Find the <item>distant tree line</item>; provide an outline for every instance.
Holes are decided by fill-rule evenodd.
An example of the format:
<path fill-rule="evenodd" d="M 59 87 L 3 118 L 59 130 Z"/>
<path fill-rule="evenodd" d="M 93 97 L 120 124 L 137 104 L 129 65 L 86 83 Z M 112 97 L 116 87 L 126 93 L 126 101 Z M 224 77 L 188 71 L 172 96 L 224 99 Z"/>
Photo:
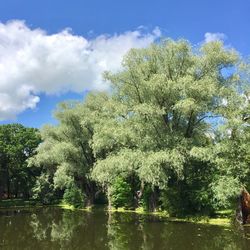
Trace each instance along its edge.
<path fill-rule="evenodd" d="M 17 198 L 22 197 L 27 199 L 32 196 L 32 189 L 36 181 L 36 177 L 39 176 L 40 172 L 36 167 L 32 167 L 28 168 L 26 160 L 33 155 L 36 148 L 41 141 L 40 133 L 37 129 L 25 127 L 19 124 L 8 124 L 6 125 L 0 125 L 0 198 Z"/>
<path fill-rule="evenodd" d="M 52 202 L 56 195 L 61 194 L 65 201 L 76 206 L 87 206 L 99 202 L 107 202 L 110 206 L 132 208 L 141 207 L 153 211 L 159 208 L 166 210 L 172 215 L 202 213 L 212 213 L 217 209 L 229 207 L 238 194 L 242 186 L 250 187 L 250 106 L 249 63 L 241 58 L 235 50 L 224 46 L 221 42 L 212 42 L 201 45 L 198 49 L 184 40 L 165 40 L 144 49 L 133 49 L 124 57 L 122 70 L 116 73 L 104 72 L 104 79 L 110 82 L 111 87 L 109 93 L 89 93 L 83 102 L 65 102 L 60 104 L 55 113 L 59 125 L 42 127 L 41 134 L 42 141 L 36 150 L 37 154 L 23 155 L 25 159 L 29 157 L 27 171 L 39 171 L 39 176 L 28 187 L 32 187 L 32 196 L 46 203 Z M 3 169 L 4 175 L 4 186 L 8 187 L 7 171 Z M 1 168 L 6 169 L 6 164 L 1 164 Z M 14 193 L 15 184 L 11 186 Z"/>

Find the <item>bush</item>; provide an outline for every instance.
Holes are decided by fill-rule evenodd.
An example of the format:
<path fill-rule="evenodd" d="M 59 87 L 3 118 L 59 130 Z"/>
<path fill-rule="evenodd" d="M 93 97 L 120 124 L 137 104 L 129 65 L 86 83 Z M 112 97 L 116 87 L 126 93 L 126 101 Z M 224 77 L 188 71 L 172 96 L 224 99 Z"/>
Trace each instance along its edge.
<path fill-rule="evenodd" d="M 177 216 L 194 215 L 198 214 L 203 215 L 209 215 L 213 213 L 213 208 L 211 203 L 211 199 L 208 191 L 201 188 L 199 189 L 192 189 L 187 185 L 180 185 L 179 187 L 175 187 L 167 188 L 166 190 L 162 190 L 160 195 L 161 209 L 166 211 L 172 216 Z"/>
<path fill-rule="evenodd" d="M 125 207 L 127 208 L 131 206 L 132 205 L 133 197 L 132 191 L 130 186 L 123 178 L 119 177 L 118 177 L 113 184 L 111 188 L 111 204 L 116 208 L 121 207 Z"/>
<path fill-rule="evenodd" d="M 54 187 L 51 178 L 48 174 L 43 173 L 42 175 L 37 178 L 35 185 L 32 190 L 33 195 L 33 199 L 38 200 L 43 204 L 48 205 L 46 204 L 51 204 L 55 198 L 54 195 Z"/>
<path fill-rule="evenodd" d="M 73 207 L 79 208 L 84 206 L 84 194 L 82 192 L 76 185 L 72 184 L 65 190 L 63 197 L 63 201 L 70 205 L 75 206 Z"/>

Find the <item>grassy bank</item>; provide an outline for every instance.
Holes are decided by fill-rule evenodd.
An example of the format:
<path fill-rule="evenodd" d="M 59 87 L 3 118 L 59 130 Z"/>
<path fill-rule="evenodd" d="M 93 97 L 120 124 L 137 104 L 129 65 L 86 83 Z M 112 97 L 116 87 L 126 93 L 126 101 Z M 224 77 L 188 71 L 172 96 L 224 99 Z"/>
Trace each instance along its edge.
<path fill-rule="evenodd" d="M 212 217 L 198 215 L 196 216 L 172 217 L 165 211 L 149 212 L 143 210 L 143 208 L 138 208 L 134 210 L 129 210 L 122 208 L 110 208 L 105 210 L 111 212 L 130 213 L 134 213 L 148 215 L 154 215 L 160 217 L 158 218 L 163 218 L 168 221 L 175 222 L 186 222 L 200 224 L 217 225 L 219 226 L 230 227 L 232 219 L 233 214 L 233 210 L 227 210 L 219 211 Z M 47 206 L 49 205 L 44 205 L 34 200 L 11 199 L 9 200 L 0 200 L 0 209 L 23 208 L 27 208 Z M 61 207 L 59 208 L 70 210 L 76 210 L 91 211 L 93 207 L 81 208 L 76 208 L 73 206 L 68 204 L 61 201 L 57 201 L 59 202 L 49 206 Z M 105 209 L 102 205 L 101 209 Z"/>
<path fill-rule="evenodd" d="M 20 208 L 24 207 L 24 208 L 37 206 L 41 206 L 42 204 L 34 200 L 30 200 L 16 199 L 10 199 L 6 200 L 0 200 L 0 208 Z"/>
<path fill-rule="evenodd" d="M 135 210 L 127 210 L 123 208 L 113 208 L 106 211 L 116 212 L 131 213 L 133 213 L 149 215 L 153 215 L 158 216 L 167 220 L 167 221 L 176 222 L 186 222 L 200 224 L 214 225 L 226 227 L 230 227 L 232 225 L 233 211 L 234 210 L 223 210 L 216 212 L 214 216 L 212 217 L 200 215 L 193 216 L 195 215 L 190 216 L 176 217 L 169 216 L 168 212 L 166 211 L 148 212 L 143 210 L 143 208 L 138 208 Z"/>
<path fill-rule="evenodd" d="M 64 202 L 61 202 L 57 204 L 54 206 L 69 210 L 80 210 L 87 211 L 91 211 L 93 207 L 87 207 L 81 208 L 77 208 L 72 205 L 68 204 Z"/>
<path fill-rule="evenodd" d="M 36 200 L 32 200 L 14 199 L 9 199 L 7 200 L 0 200 L 0 209 L 4 209 L 23 208 L 42 207 L 59 207 L 64 209 L 73 210 L 82 210 L 86 211 L 86 210 L 90 211 L 91 209 L 91 207 L 81 208 L 76 208 L 73 206 L 61 201 L 62 200 L 55 201 L 53 204 L 47 205 L 41 203 Z"/>

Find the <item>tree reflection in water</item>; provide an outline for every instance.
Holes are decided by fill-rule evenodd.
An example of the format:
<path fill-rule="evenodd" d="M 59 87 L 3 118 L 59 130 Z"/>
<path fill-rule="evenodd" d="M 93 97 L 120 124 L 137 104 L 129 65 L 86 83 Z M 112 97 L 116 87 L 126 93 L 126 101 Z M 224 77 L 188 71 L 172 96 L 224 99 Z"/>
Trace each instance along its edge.
<path fill-rule="evenodd" d="M 147 250 L 152 249 L 175 249 L 182 250 L 190 249 L 219 250 L 224 249 L 228 250 L 243 249 L 249 249 L 250 241 L 245 239 L 236 231 L 232 228 L 226 228 L 218 226 L 204 225 L 199 225 L 191 223 L 179 222 L 169 222 L 160 219 L 154 216 L 149 216 L 127 213 L 110 213 L 107 226 L 108 229 L 109 249 L 143 249 Z M 249 234 L 250 232 L 250 226 L 249 228 Z"/>
<path fill-rule="evenodd" d="M 39 241 L 45 239 L 51 243 L 51 245 L 60 247 L 57 249 L 104 249 L 107 240 L 105 236 L 105 227 L 106 223 L 105 218 L 105 214 L 101 216 L 97 212 L 93 218 L 92 212 L 87 212 L 66 210 L 48 209 L 51 211 L 45 211 L 41 213 L 32 215 L 32 220 L 30 224 L 34 231 L 34 237 Z"/>
<path fill-rule="evenodd" d="M 209 249 L 213 250 L 220 249 L 249 249 L 249 240 L 245 239 L 250 235 L 250 227 L 241 227 L 244 233 L 240 234 L 239 230 L 234 232 L 232 228 L 226 228 L 215 226 L 205 226 L 188 223 L 171 223 L 154 216 L 149 216 L 132 213 L 109 213 L 102 210 L 95 210 L 92 212 L 64 210 L 57 208 L 43 208 L 41 209 L 0 212 L 0 249 L 60 249 L 98 249 L 102 250 L 109 249 L 115 250 L 134 249 L 176 249 L 180 250 L 185 249 Z M 245 234 L 245 238 L 241 237 Z"/>
<path fill-rule="evenodd" d="M 39 240 L 48 239 L 52 241 L 63 241 L 63 243 L 70 241 L 78 227 L 81 227 L 85 223 L 86 217 L 81 216 L 79 213 L 66 210 L 61 213 L 56 212 L 50 209 L 45 209 L 40 213 L 33 213 L 31 216 L 32 220 L 31 220 L 30 224 L 34 231 L 34 237 Z"/>

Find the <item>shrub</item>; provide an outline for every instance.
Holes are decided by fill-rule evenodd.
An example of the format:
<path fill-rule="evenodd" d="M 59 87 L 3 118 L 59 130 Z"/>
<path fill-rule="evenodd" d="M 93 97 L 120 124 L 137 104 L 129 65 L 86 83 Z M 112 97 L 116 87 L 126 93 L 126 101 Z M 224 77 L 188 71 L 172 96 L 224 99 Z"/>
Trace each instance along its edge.
<path fill-rule="evenodd" d="M 84 206 L 84 194 L 82 192 L 76 185 L 72 184 L 65 190 L 63 197 L 63 201 L 70 205 L 75 206 L 73 207 L 79 208 Z"/>
<path fill-rule="evenodd" d="M 132 191 L 130 186 L 123 178 L 119 177 L 114 181 L 114 182 L 111 188 L 111 204 L 116 208 L 121 207 L 125 207 L 127 208 L 131 206 L 132 204 L 133 196 Z"/>
<path fill-rule="evenodd" d="M 32 190 L 33 195 L 33 199 L 39 200 L 43 204 L 51 204 L 53 201 L 55 197 L 54 196 L 54 186 L 52 182 L 51 178 L 48 174 L 44 174 L 44 173 L 42 174 L 37 179 L 35 185 Z"/>

